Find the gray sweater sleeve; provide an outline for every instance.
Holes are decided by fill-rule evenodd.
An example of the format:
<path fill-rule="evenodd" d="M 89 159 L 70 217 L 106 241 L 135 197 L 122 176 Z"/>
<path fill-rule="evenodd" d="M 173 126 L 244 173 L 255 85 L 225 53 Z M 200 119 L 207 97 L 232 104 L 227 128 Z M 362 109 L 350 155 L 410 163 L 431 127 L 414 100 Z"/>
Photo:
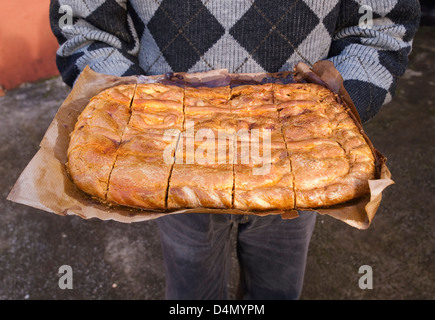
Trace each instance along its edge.
<path fill-rule="evenodd" d="M 51 28 L 59 43 L 59 48 L 56 55 L 57 66 L 65 83 L 72 86 L 81 71 L 88 65 L 96 72 L 118 76 L 122 76 L 145 73 L 139 66 L 137 58 L 140 46 L 138 37 L 134 26 L 133 17 L 128 14 L 127 1 L 109 1 L 103 0 L 79 1 L 52 0 L 50 4 L 50 22 Z"/>
<path fill-rule="evenodd" d="M 408 56 L 411 51 L 413 37 L 418 28 L 420 15 L 420 6 L 418 0 L 406 0 L 390 1 L 368 0 L 363 3 L 367 6 L 362 7 L 353 0 L 342 0 L 338 19 L 329 54 L 331 60 L 343 76 L 345 87 L 355 104 L 363 122 L 369 120 L 380 110 L 381 106 L 389 102 L 394 94 L 398 77 L 404 73 L 408 63 Z"/>

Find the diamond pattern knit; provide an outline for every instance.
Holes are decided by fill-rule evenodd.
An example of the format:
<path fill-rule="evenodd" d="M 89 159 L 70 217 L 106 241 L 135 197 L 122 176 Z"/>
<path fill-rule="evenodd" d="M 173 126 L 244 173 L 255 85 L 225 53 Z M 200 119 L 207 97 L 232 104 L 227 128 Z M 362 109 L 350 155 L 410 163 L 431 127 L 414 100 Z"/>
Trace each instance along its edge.
<path fill-rule="evenodd" d="M 363 121 L 370 119 L 378 112 L 382 105 L 390 101 L 395 89 L 397 78 L 402 75 L 407 65 L 413 37 L 419 24 L 420 10 L 418 0 L 332 0 L 328 1 L 306 0 L 168 0 L 92 0 L 52 0 L 50 8 L 50 22 L 60 46 L 57 52 L 57 65 L 65 82 L 72 86 L 81 71 L 87 65 L 97 72 L 116 75 L 151 74 L 160 74 L 172 71 L 181 72 L 193 72 L 224 68 L 233 73 L 256 72 L 273 72 L 291 70 L 300 61 L 311 64 L 323 59 L 331 60 L 344 78 L 346 88 L 354 101 Z M 363 4 L 372 8 L 373 24 L 370 28 L 361 27 L 360 20 L 364 13 L 359 12 Z M 73 14 L 72 25 L 61 28 L 58 23 L 64 14 L 60 6 L 69 6 Z"/>

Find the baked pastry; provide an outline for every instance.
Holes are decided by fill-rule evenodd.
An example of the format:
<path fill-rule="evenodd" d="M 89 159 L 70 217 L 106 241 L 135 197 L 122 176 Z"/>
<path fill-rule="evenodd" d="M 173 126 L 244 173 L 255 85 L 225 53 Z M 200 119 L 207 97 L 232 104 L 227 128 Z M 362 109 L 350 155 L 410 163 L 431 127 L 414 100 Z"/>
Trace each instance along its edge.
<path fill-rule="evenodd" d="M 183 127 L 183 102 L 184 96 L 183 89 L 175 86 L 166 86 L 159 84 L 138 84 L 130 108 L 130 116 L 128 124 L 124 131 L 116 156 L 116 161 L 110 176 L 110 182 L 107 192 L 106 202 L 120 204 L 134 207 L 152 209 L 166 209 L 166 194 L 169 180 L 174 160 L 176 143 Z M 174 133 L 168 138 L 167 132 Z"/>
<path fill-rule="evenodd" d="M 369 192 L 368 180 L 375 178 L 375 167 L 373 154 L 357 126 L 344 107 L 336 102 L 332 93 L 328 89 L 316 84 L 274 85 L 275 101 L 278 109 L 292 169 L 294 180 L 295 203 L 297 208 L 313 208 L 333 205 L 355 199 Z"/>
<path fill-rule="evenodd" d="M 229 87 L 218 87 L 216 88 L 186 88 L 184 100 L 185 118 L 184 116 L 185 130 L 179 142 L 175 157 L 175 162 L 169 184 L 167 209 L 198 208 L 198 207 L 223 209 L 232 207 L 233 179 L 233 168 L 231 158 L 233 150 L 233 139 L 236 123 L 231 111 L 229 101 L 231 91 Z M 224 140 L 219 141 L 219 132 L 224 136 Z"/>
<path fill-rule="evenodd" d="M 134 94 L 135 86 L 129 85 L 125 85 L 109 89 L 104 91 L 92 99 L 84 110 L 79 116 L 72 134 L 68 151 L 68 169 L 74 183 L 82 190 L 92 195 L 104 200 L 106 199 L 110 174 L 115 163 L 118 148 L 121 142 L 123 133 L 128 123 L 130 116 L 130 104 Z"/>
<path fill-rule="evenodd" d="M 264 85 L 242 85 L 233 89 L 231 104 L 234 114 L 237 119 L 237 128 L 234 170 L 234 209 L 250 211 L 260 211 L 277 209 L 284 210 L 290 210 L 295 207 L 292 174 L 285 143 L 282 132 L 282 127 L 279 117 L 279 113 L 274 103 L 273 84 Z"/>
<path fill-rule="evenodd" d="M 120 86 L 103 91 L 92 99 L 80 115 L 72 133 L 69 147 L 67 167 L 73 181 L 78 188 L 103 202 L 148 210 L 169 211 L 192 208 L 235 209 L 248 213 L 279 210 L 312 209 L 340 204 L 360 197 L 369 192 L 368 180 L 375 178 L 375 160 L 371 149 L 347 108 L 338 102 L 334 93 L 320 85 L 307 83 L 244 85 L 234 87 L 198 88 L 153 83 Z"/>

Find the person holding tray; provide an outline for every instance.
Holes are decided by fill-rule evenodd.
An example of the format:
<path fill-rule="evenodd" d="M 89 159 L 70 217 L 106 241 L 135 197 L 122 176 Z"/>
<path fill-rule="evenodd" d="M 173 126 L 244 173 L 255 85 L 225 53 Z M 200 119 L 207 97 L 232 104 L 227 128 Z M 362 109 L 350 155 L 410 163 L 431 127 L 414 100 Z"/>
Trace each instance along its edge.
<path fill-rule="evenodd" d="M 226 68 L 231 73 L 247 73 L 291 71 L 299 61 L 312 65 L 319 60 L 330 60 L 342 75 L 345 87 L 353 101 L 363 123 L 374 117 L 383 105 L 391 101 L 397 80 L 405 71 L 414 36 L 419 24 L 420 10 L 419 1 L 367 1 L 363 6 L 353 0 L 337 0 L 325 2 L 304 0 L 276 1 L 193 0 L 183 1 L 183 5 L 174 0 L 150 1 L 117 1 L 111 0 L 87 1 L 51 0 L 50 21 L 52 29 L 59 42 L 56 60 L 58 68 L 65 83 L 72 87 L 81 71 L 88 65 L 96 72 L 118 76 L 164 74 L 170 72 L 195 72 Z M 196 213 L 169 215 L 157 219 L 162 245 L 166 274 L 166 298 L 171 299 L 227 299 L 231 260 L 230 235 L 232 228 L 237 228 L 237 253 L 240 265 L 240 282 L 237 298 L 252 299 L 298 299 L 301 294 L 308 250 L 316 219 L 316 213 L 300 210 L 298 218 L 285 220 L 279 215 L 264 216 Z"/>

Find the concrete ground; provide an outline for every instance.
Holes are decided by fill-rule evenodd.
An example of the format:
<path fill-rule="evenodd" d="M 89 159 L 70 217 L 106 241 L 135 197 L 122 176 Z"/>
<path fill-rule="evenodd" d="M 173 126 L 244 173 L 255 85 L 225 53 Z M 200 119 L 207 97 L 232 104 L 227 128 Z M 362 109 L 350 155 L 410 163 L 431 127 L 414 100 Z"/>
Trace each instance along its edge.
<path fill-rule="evenodd" d="M 435 299 L 435 213 L 434 164 L 435 154 L 434 134 L 435 116 L 435 47 L 433 26 L 420 29 L 416 37 L 409 67 L 405 75 L 398 83 L 396 97 L 364 128 L 375 145 L 388 159 L 388 164 L 396 184 L 388 188 L 371 227 L 363 232 L 330 217 L 319 216 L 309 251 L 305 281 L 301 299 Z M 1 126 L 0 131 L 0 183 L 1 189 L 0 210 L 0 299 L 163 299 L 165 278 L 155 221 L 132 224 L 123 224 L 111 221 L 87 220 L 74 216 L 62 217 L 8 201 L 6 197 L 19 175 L 38 149 L 38 145 L 59 106 L 70 91 L 58 77 L 39 82 L 25 85 L 0 97 Z M 71 266 L 73 273 L 73 289 L 60 289 L 58 283 L 60 277 L 59 268 L 63 265 Z M 371 266 L 373 274 L 373 289 L 360 289 L 358 282 L 363 273 L 357 273 L 362 265 Z M 229 288 L 233 298 L 236 285 L 237 264 L 234 256 L 232 279 Z"/>

